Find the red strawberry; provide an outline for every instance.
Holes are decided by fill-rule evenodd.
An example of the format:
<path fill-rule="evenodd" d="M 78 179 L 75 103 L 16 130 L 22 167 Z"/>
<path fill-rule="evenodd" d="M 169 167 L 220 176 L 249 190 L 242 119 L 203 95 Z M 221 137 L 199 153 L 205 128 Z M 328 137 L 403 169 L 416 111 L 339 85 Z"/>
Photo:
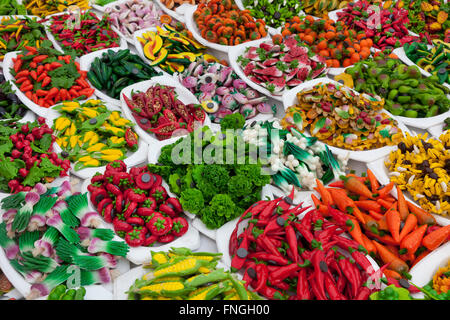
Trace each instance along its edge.
<path fill-rule="evenodd" d="M 159 217 L 157 216 L 153 218 L 147 224 L 147 226 L 149 230 L 153 235 L 160 236 L 164 235 L 168 233 L 169 233 L 173 226 L 172 218 L 168 217 Z"/>
<path fill-rule="evenodd" d="M 149 195 L 155 199 L 157 203 L 160 203 L 164 201 L 167 197 L 167 192 L 164 187 L 163 187 L 159 185 L 152 188 Z"/>
<path fill-rule="evenodd" d="M 173 219 L 173 224 L 172 231 L 171 233 L 175 236 L 179 237 L 183 235 L 187 232 L 189 227 L 188 222 L 185 218 L 181 217 L 178 217 Z"/>
<path fill-rule="evenodd" d="M 132 247 L 137 247 L 143 245 L 146 239 L 147 229 L 147 228 L 141 226 L 139 227 L 134 227 L 133 230 L 126 233 L 125 240 L 128 245 Z"/>

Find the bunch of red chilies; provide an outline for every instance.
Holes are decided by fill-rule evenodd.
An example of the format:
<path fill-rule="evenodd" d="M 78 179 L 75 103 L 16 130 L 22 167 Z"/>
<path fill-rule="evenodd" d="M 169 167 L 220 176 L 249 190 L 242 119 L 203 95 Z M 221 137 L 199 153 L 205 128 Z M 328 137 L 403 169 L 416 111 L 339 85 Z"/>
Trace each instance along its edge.
<path fill-rule="evenodd" d="M 92 11 L 86 11 L 81 13 L 80 22 L 79 26 L 75 24 L 73 29 L 67 27 L 67 20 L 72 18 L 71 14 L 67 14 L 57 15 L 50 18 L 51 23 L 50 30 L 57 40 L 59 40 L 64 48 L 77 50 L 77 52 L 86 54 L 92 52 L 103 49 L 115 47 L 119 47 L 119 36 L 111 28 L 111 19 L 105 16 L 100 20 Z"/>
<path fill-rule="evenodd" d="M 127 166 L 123 161 L 117 160 L 108 164 L 104 174 L 97 173 L 92 179 L 88 189 L 91 201 L 106 222 L 113 224 L 115 232 L 121 237 L 125 239 L 126 243 L 132 247 L 145 246 L 152 246 L 155 242 L 168 243 L 186 233 L 188 229 L 188 221 L 183 217 L 179 216 L 183 211 L 181 204 L 177 198 L 169 197 L 166 190 L 162 185 L 162 180 L 161 176 L 149 172 L 147 166 L 133 167 L 127 173 Z"/>
<path fill-rule="evenodd" d="M 358 31 L 363 30 L 367 36 L 373 40 L 375 48 L 383 50 L 389 47 L 394 48 L 400 47 L 407 43 L 411 43 L 415 41 L 419 41 L 418 37 L 410 36 L 406 26 L 409 23 L 408 10 L 394 7 L 387 9 L 379 8 L 379 13 L 370 8 L 374 5 L 367 1 L 359 1 L 354 3 L 349 3 L 343 11 L 337 13 L 338 20 L 345 23 L 345 25 Z"/>
<path fill-rule="evenodd" d="M 310 300 L 367 300 L 370 294 L 377 289 L 376 280 L 380 278 L 381 271 L 375 271 L 364 253 L 365 249 L 356 242 L 341 235 L 347 228 L 347 217 L 342 213 L 341 220 L 336 212 L 333 216 L 335 223 L 325 220 L 318 210 L 309 210 L 300 221 L 297 216 L 309 209 L 309 207 L 302 207 L 302 203 L 292 208 L 293 193 L 289 197 L 279 198 L 270 201 L 264 200 L 258 202 L 244 212 L 230 238 L 229 252 L 232 257 L 232 270 L 245 269 L 243 280 L 261 295 L 269 299 Z M 249 226 L 238 236 L 239 223 L 248 219 Z"/>

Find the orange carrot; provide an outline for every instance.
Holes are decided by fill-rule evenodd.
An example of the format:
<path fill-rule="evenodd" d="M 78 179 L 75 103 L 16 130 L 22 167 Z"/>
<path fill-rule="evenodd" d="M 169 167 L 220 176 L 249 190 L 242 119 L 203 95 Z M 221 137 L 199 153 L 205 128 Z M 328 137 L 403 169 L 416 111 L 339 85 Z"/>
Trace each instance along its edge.
<path fill-rule="evenodd" d="M 416 206 L 410 202 L 408 201 L 407 200 L 407 205 L 410 212 L 416 215 L 416 216 L 418 220 L 418 224 L 422 225 L 423 224 L 435 225 L 436 221 L 434 217 L 429 213 L 421 208 Z"/>
<path fill-rule="evenodd" d="M 403 193 L 398 185 L 396 186 L 397 192 L 398 206 L 398 210 L 402 221 L 405 221 L 409 214 L 409 212 L 405 197 L 404 197 Z"/>
<path fill-rule="evenodd" d="M 393 238 L 389 235 L 382 235 L 384 236 L 377 235 L 370 231 L 366 231 L 367 236 L 371 236 L 369 237 L 372 238 L 376 239 L 385 244 L 398 245 L 398 242 L 395 242 Z"/>
<path fill-rule="evenodd" d="M 358 200 L 360 201 L 355 201 L 355 203 L 358 207 L 359 208 L 369 211 L 371 210 L 374 211 L 381 213 L 381 205 L 375 201 L 369 200 Z"/>
<path fill-rule="evenodd" d="M 363 234 L 360 227 L 359 222 L 353 217 L 349 215 L 347 215 L 351 220 L 353 224 L 353 226 L 352 227 L 348 227 L 348 231 L 352 237 L 353 239 L 366 248 L 366 250 L 368 250 L 364 245 L 364 241 L 362 236 Z"/>
<path fill-rule="evenodd" d="M 377 203 L 387 211 L 388 209 L 392 207 L 393 203 L 390 202 L 385 200 L 386 199 L 377 199 Z"/>
<path fill-rule="evenodd" d="M 400 227 L 401 221 L 400 214 L 398 211 L 394 210 L 388 210 L 385 215 L 388 228 L 392 236 L 395 241 L 400 242 Z"/>
<path fill-rule="evenodd" d="M 383 272 L 386 277 L 397 279 L 401 279 L 402 277 L 399 273 L 393 270 L 387 269 L 386 268 Z"/>
<path fill-rule="evenodd" d="M 407 235 L 414 230 L 417 225 L 417 217 L 413 214 L 409 214 L 405 221 L 403 228 L 402 228 L 399 236 L 400 240 L 400 241 Z"/>
<path fill-rule="evenodd" d="M 311 197 L 316 208 L 317 209 L 326 217 L 329 216 L 328 211 L 328 207 L 323 204 L 322 203 L 314 194 L 311 194 Z"/>
<path fill-rule="evenodd" d="M 450 235 L 450 225 L 446 225 L 448 226 L 442 227 L 430 233 L 423 238 L 422 243 L 425 247 L 431 251 L 439 247 Z"/>
<path fill-rule="evenodd" d="M 319 179 L 316 179 L 316 182 L 318 191 L 321 196 L 323 204 L 327 207 L 334 204 L 333 201 L 333 199 L 330 193 L 329 191 L 328 193 L 328 189 L 325 188 L 322 183 Z"/>
<path fill-rule="evenodd" d="M 392 182 L 388 183 L 390 184 L 385 185 L 382 189 L 378 191 L 378 198 L 385 198 L 387 196 L 394 186 L 394 183 Z"/>
<path fill-rule="evenodd" d="M 373 241 L 373 242 L 377 249 L 378 254 L 383 262 L 385 264 L 389 264 L 388 269 L 393 270 L 401 274 L 408 271 L 409 269 L 408 265 L 402 260 L 397 256 L 388 250 L 386 247 L 379 243 L 375 241 Z"/>
<path fill-rule="evenodd" d="M 377 221 L 378 225 L 378 229 L 380 230 L 389 231 L 389 229 L 386 219 L 386 215 L 382 215 L 384 216 L 379 220 Z"/>
<path fill-rule="evenodd" d="M 334 189 L 328 188 L 330 189 L 327 189 L 330 193 L 332 197 L 333 201 L 342 212 L 347 212 L 352 211 L 352 213 L 361 223 L 365 223 L 364 219 L 361 213 L 361 212 L 355 204 L 353 200 L 348 197 L 344 189 Z M 352 208 L 350 209 L 347 208 Z"/>
<path fill-rule="evenodd" d="M 372 251 L 375 255 L 377 251 L 375 245 L 372 243 L 373 241 L 369 239 L 366 235 L 362 234 L 362 238 L 364 243 L 364 246 L 370 254 Z"/>
<path fill-rule="evenodd" d="M 344 181 L 344 185 L 345 189 L 355 194 L 363 196 L 370 198 L 373 198 L 372 192 L 370 191 L 362 181 L 357 178 L 359 177 L 351 176 L 340 176 L 340 179 Z"/>
<path fill-rule="evenodd" d="M 369 210 L 369 214 L 376 220 L 378 221 L 378 220 L 382 219 L 383 215 L 375 211 L 371 210 Z"/>
<path fill-rule="evenodd" d="M 407 249 L 407 252 L 411 261 L 415 260 L 414 259 L 414 254 L 420 246 L 422 242 L 422 240 L 428 227 L 427 225 L 423 225 L 413 231 L 403 238 L 400 244 L 400 248 L 404 248 Z"/>

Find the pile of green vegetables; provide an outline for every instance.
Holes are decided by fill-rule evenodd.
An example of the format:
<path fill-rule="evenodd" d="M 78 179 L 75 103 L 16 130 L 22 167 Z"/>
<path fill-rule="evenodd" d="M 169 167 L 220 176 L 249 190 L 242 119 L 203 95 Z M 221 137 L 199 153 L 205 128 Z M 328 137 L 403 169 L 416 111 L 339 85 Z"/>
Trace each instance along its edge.
<path fill-rule="evenodd" d="M 169 184 L 171 192 L 175 193 L 179 198 L 184 210 L 197 215 L 208 228 L 217 229 L 227 222 L 239 216 L 251 205 L 260 200 L 262 187 L 270 182 L 270 176 L 261 174 L 262 165 L 259 161 L 254 165 L 250 159 L 250 145 L 244 142 L 242 137 L 236 135 L 227 138 L 223 127 L 215 134 L 206 126 L 191 133 L 187 136 L 178 140 L 174 143 L 164 146 L 158 159 L 158 164 L 149 164 L 149 170 L 154 173 L 160 174 Z M 210 161 L 205 157 L 206 153 L 213 155 L 214 161 Z M 172 159 L 172 151 L 176 154 L 180 154 L 180 159 Z M 231 157 L 234 161 L 230 164 L 226 164 Z M 221 165 L 219 159 L 223 160 Z M 176 165 L 175 162 L 182 162 Z"/>
<path fill-rule="evenodd" d="M 120 99 L 120 91 L 124 88 L 135 83 L 143 81 L 162 74 L 147 64 L 137 55 L 130 53 L 129 49 L 116 51 L 109 50 L 103 54 L 101 58 L 97 57 L 94 60 L 87 75 L 90 82 L 95 88 L 104 92 L 109 96 L 115 99 Z"/>
<path fill-rule="evenodd" d="M 415 42 L 411 44 L 406 43 L 403 48 L 407 57 L 417 65 L 426 71 L 433 75 L 437 75 L 440 85 L 446 82 L 449 83 L 450 59 L 450 44 L 445 43 L 441 43 L 437 46 L 429 50 L 426 43 L 422 43 Z"/>
<path fill-rule="evenodd" d="M 433 288 L 432 283 L 432 279 L 428 284 L 421 288 L 417 286 L 414 287 L 418 288 L 424 295 L 424 299 L 417 299 L 412 297 L 407 289 L 398 287 L 392 284 L 388 286 L 384 289 L 373 293 L 370 296 L 370 300 L 450 300 L 450 292 L 438 294 Z"/>
<path fill-rule="evenodd" d="M 57 286 L 50 292 L 50 293 L 47 298 L 47 300 L 84 300 L 85 294 L 86 294 L 86 290 L 83 286 L 77 289 L 71 288 L 69 290 L 65 284 L 61 284 Z"/>
<path fill-rule="evenodd" d="M 27 110 L 26 106 L 22 103 L 20 101 L 12 89 L 10 82 L 5 80 L 4 76 L 0 73 L 0 119 L 20 119 L 26 114 Z"/>
<path fill-rule="evenodd" d="M 298 16 L 303 7 L 300 1 L 292 0 L 243 0 L 242 2 L 245 8 L 249 10 L 252 16 L 256 19 L 261 19 L 265 21 L 267 25 L 276 28 L 283 26 L 285 22 L 289 21 L 293 16 Z"/>
<path fill-rule="evenodd" d="M 0 15 L 6 16 L 7 15 L 26 15 L 27 11 L 24 5 L 20 4 L 17 0 L 0 0 Z"/>
<path fill-rule="evenodd" d="M 353 78 L 354 89 L 359 92 L 364 92 L 378 95 L 385 99 L 385 108 L 394 115 L 402 116 L 412 118 L 423 118 L 435 116 L 443 113 L 449 110 L 450 106 L 450 102 L 446 95 L 450 92 L 446 86 L 440 84 L 438 76 L 434 75 L 430 77 L 426 77 L 422 75 L 418 67 L 414 65 L 408 66 L 396 59 L 388 58 L 381 54 L 377 57 L 359 62 L 344 71 Z"/>

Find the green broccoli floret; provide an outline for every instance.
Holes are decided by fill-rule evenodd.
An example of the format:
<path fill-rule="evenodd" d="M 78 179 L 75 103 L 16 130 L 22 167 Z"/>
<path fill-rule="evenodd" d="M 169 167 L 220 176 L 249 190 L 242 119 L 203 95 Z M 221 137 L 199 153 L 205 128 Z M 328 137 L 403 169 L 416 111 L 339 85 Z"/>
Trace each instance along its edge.
<path fill-rule="evenodd" d="M 239 197 L 244 196 L 251 193 L 253 188 L 253 186 L 250 180 L 246 177 L 242 175 L 238 175 L 230 178 L 228 184 L 228 193 L 236 197 Z"/>
<path fill-rule="evenodd" d="M 180 203 L 182 204 L 183 209 L 193 214 L 198 214 L 204 207 L 205 206 L 204 199 L 203 195 L 201 191 L 195 188 L 191 188 L 189 189 L 183 190 L 181 193 L 180 199 Z"/>
<path fill-rule="evenodd" d="M 232 114 L 227 115 L 221 120 L 220 124 L 221 130 L 232 129 L 242 129 L 245 123 L 245 119 L 243 115 L 241 113 L 237 112 Z"/>
<path fill-rule="evenodd" d="M 231 198 L 228 194 L 216 194 L 210 202 L 201 212 L 201 219 L 204 224 L 210 229 L 216 229 L 221 227 L 222 225 L 238 216 L 239 214 L 239 210 Z"/>

